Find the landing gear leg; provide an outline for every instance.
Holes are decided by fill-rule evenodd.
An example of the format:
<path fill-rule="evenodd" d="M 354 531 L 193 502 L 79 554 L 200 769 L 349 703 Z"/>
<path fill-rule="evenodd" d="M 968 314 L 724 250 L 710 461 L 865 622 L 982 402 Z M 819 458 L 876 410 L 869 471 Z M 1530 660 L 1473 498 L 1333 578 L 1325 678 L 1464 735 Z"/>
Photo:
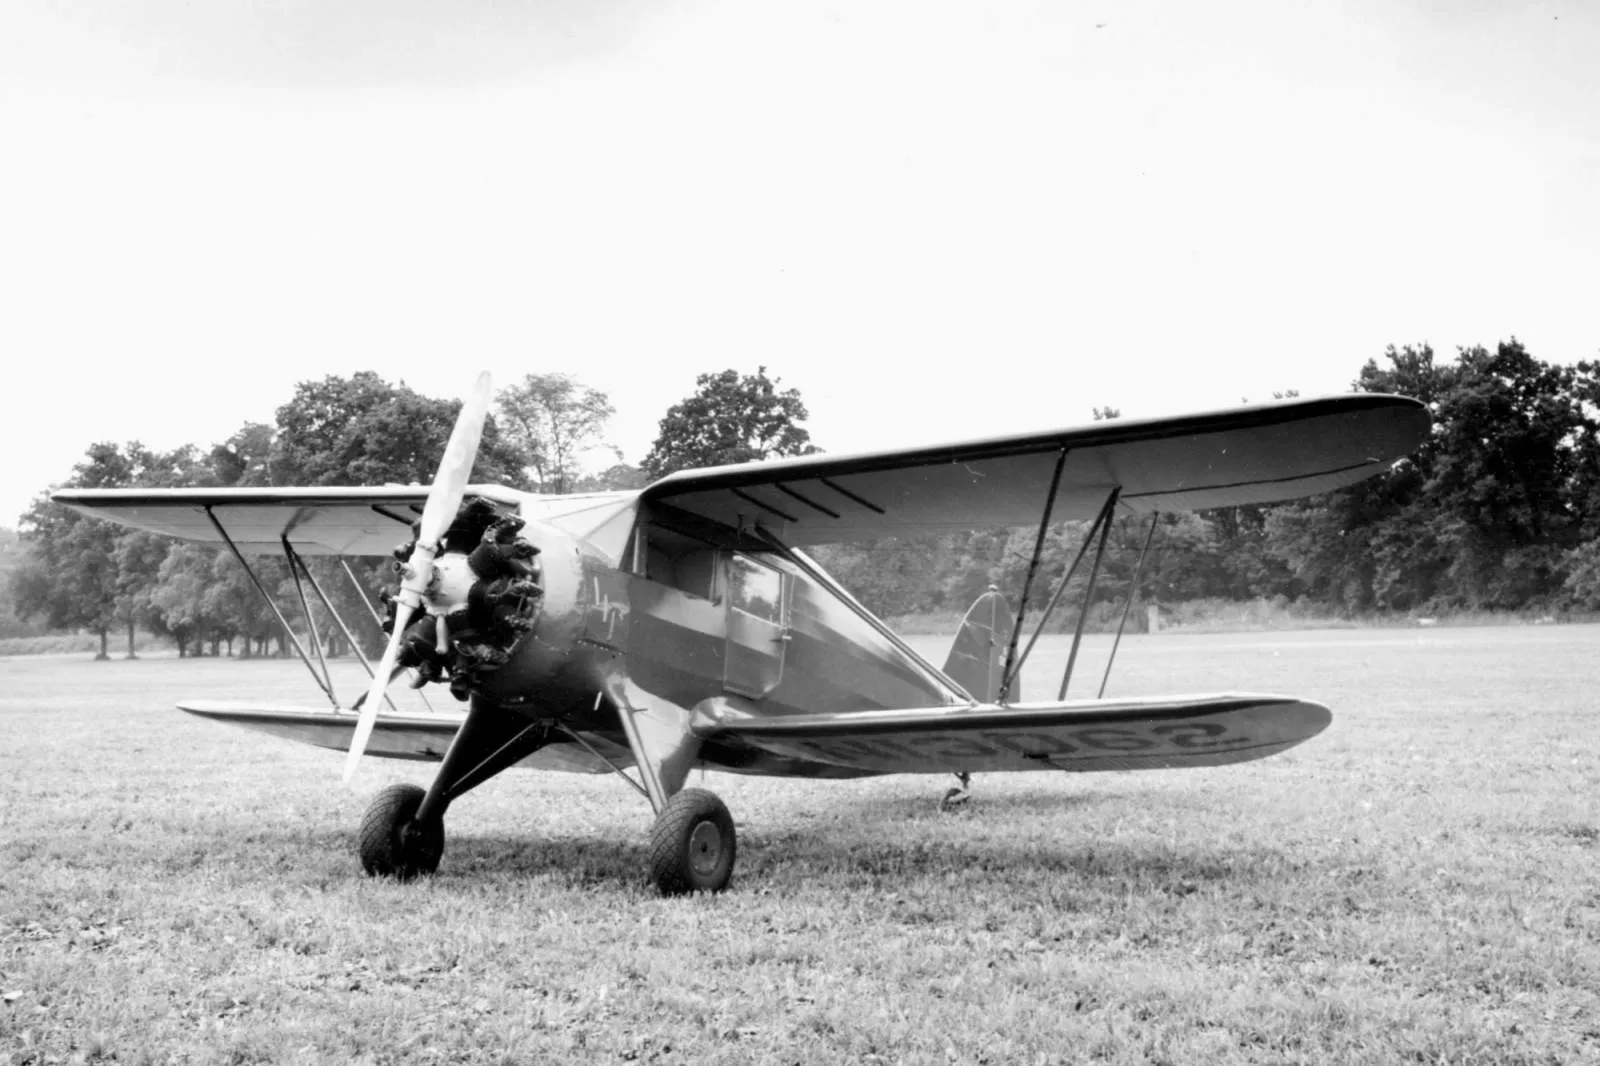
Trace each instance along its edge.
<path fill-rule="evenodd" d="M 959 786 L 950 788 L 944 795 L 940 801 L 939 808 L 942 812 L 950 812 L 967 803 L 971 797 L 970 787 L 971 775 L 967 772 L 961 772 L 955 775 L 959 782 Z"/>
<path fill-rule="evenodd" d="M 418 819 L 417 814 L 426 793 L 416 785 L 392 785 L 379 792 L 364 815 L 359 834 L 359 851 L 363 869 L 370 875 L 408 881 L 420 875 L 432 875 L 437 869 L 444 849 L 444 831 L 442 815 Z"/>

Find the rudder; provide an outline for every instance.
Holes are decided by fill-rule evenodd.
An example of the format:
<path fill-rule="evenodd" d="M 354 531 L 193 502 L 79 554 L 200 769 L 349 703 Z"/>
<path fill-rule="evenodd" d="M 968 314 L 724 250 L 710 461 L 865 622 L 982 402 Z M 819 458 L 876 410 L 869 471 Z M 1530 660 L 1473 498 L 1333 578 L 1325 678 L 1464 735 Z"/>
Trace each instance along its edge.
<path fill-rule="evenodd" d="M 1012 633 L 1012 613 L 1003 595 L 993 585 L 969 607 L 943 668 L 944 673 L 980 701 L 990 703 L 1003 701 L 1000 691 L 1005 655 Z M 1007 700 L 1021 693 L 1020 677 L 1013 680 Z"/>

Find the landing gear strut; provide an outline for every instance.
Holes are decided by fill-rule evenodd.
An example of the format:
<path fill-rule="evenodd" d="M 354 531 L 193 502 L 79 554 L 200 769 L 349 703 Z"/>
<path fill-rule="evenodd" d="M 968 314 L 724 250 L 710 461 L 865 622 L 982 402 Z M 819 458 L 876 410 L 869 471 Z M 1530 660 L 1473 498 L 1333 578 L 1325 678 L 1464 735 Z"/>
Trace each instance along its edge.
<path fill-rule="evenodd" d="M 711 792 L 691 787 L 677 793 L 667 801 L 656 820 L 651 836 L 650 863 L 652 881 L 663 895 L 678 895 L 699 892 L 722 892 L 729 883 L 736 856 L 737 846 L 733 820 L 725 804 Z"/>
<path fill-rule="evenodd" d="M 378 793 L 364 814 L 359 835 L 359 851 L 363 869 L 370 875 L 408 881 L 420 875 L 432 875 L 437 869 L 444 849 L 444 828 L 441 816 L 418 820 L 416 814 L 425 795 L 424 790 L 414 785 L 391 785 Z"/>
<path fill-rule="evenodd" d="M 959 786 L 950 788 L 944 795 L 940 801 L 939 808 L 941 812 L 949 812 L 967 803 L 971 797 L 970 788 L 971 774 L 966 772 L 961 772 L 956 775 L 959 782 Z"/>

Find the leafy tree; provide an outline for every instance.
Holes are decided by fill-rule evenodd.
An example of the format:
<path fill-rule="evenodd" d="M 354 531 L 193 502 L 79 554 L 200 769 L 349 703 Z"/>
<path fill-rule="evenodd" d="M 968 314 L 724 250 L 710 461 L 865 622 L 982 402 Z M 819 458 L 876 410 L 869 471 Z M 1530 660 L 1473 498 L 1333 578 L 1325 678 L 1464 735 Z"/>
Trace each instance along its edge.
<path fill-rule="evenodd" d="M 1413 608 L 1432 601 L 1446 585 L 1445 562 L 1428 519 L 1426 488 L 1439 451 L 1437 434 L 1383 475 L 1326 495 L 1274 505 L 1265 520 L 1268 552 L 1288 567 L 1297 589 L 1313 599 L 1349 610 Z M 1438 362 L 1432 347 L 1425 345 L 1386 349 L 1384 366 L 1369 358 L 1354 384 L 1356 391 L 1405 395 L 1425 402 L 1437 423 L 1443 402 L 1454 388 L 1458 367 Z"/>
<path fill-rule="evenodd" d="M 580 478 L 573 484 L 573 492 L 593 492 L 640 489 L 644 488 L 651 480 L 642 468 L 627 463 L 618 463 L 598 473 Z"/>
<path fill-rule="evenodd" d="M 274 427 L 259 423 L 246 423 L 225 442 L 214 446 L 209 455 L 211 478 L 216 484 L 223 486 L 256 487 L 274 485 L 272 461 L 276 434 Z"/>
<path fill-rule="evenodd" d="M 14 529 L 0 527 L 0 637 L 7 637 L 31 635 L 31 627 L 16 616 L 13 603 L 14 587 L 14 575 L 24 556 L 20 537 Z"/>
<path fill-rule="evenodd" d="M 371 371 L 361 371 L 346 379 L 331 375 L 317 382 L 300 382 L 292 399 L 277 410 L 277 434 L 270 454 L 269 471 L 274 483 L 284 485 L 340 485 L 427 484 L 432 481 L 460 408 L 460 402 L 426 398 L 403 384 L 393 386 Z M 515 444 L 502 438 L 492 417 L 487 420 L 471 479 L 524 487 L 527 458 Z"/>
<path fill-rule="evenodd" d="M 1455 599 L 1468 607 L 1519 607 L 1548 596 L 1561 582 L 1559 555 L 1577 544 L 1579 523 L 1566 496 L 1579 458 L 1568 442 L 1583 433 L 1585 417 L 1573 394 L 1574 368 L 1542 363 L 1514 339 L 1499 344 L 1494 352 L 1478 347 L 1461 351 L 1453 390 L 1441 405 L 1437 457 L 1425 488 L 1433 510 L 1431 527 L 1449 561 Z"/>
<path fill-rule="evenodd" d="M 135 632 L 140 625 L 164 632 L 163 616 L 151 603 L 162 562 L 172 542 L 163 537 L 84 517 L 41 496 L 24 518 L 22 534 L 27 551 L 13 583 L 19 613 L 42 619 L 50 628 L 87 629 L 101 636 L 100 658 L 106 658 L 109 630 L 114 626 L 126 627 L 129 657 L 133 657 Z M 185 446 L 166 453 L 155 453 L 136 441 L 123 445 L 100 441 L 90 447 L 68 482 L 72 487 L 111 488 L 139 485 L 163 487 L 191 484 L 209 477 L 195 447 Z"/>
<path fill-rule="evenodd" d="M 956 565 L 956 535 L 928 533 L 898 537 L 886 537 L 834 545 L 819 546 L 809 550 L 819 563 L 869 610 L 883 617 L 965 606 L 947 602 L 946 589 Z"/>
<path fill-rule="evenodd" d="M 1563 561 L 1566 574 L 1563 583 L 1563 589 L 1571 605 L 1583 610 L 1600 610 L 1600 541 L 1591 540 L 1567 552 Z"/>
<path fill-rule="evenodd" d="M 117 619 L 125 628 L 127 640 L 126 658 L 135 658 L 136 630 L 141 627 L 163 636 L 172 635 L 165 625 L 163 616 L 153 603 L 153 597 L 159 585 L 160 567 L 173 543 L 168 537 L 139 530 L 124 530 L 115 539 L 114 557 L 117 572 L 115 610 Z"/>
<path fill-rule="evenodd" d="M 88 629 L 101 637 L 98 658 L 108 658 L 109 629 L 120 623 L 130 626 L 129 655 L 132 651 L 132 627 L 139 608 L 141 582 L 154 577 L 152 568 L 124 575 L 118 542 L 128 531 L 114 524 L 87 518 L 40 496 L 24 517 L 21 532 L 27 554 L 12 579 L 16 610 L 24 618 L 41 618 L 51 629 Z M 182 448 L 167 454 L 155 454 L 136 441 L 123 446 L 109 442 L 93 443 L 67 483 L 73 487 L 106 488 L 142 484 L 179 484 L 195 466 L 194 449 Z M 144 559 L 155 546 L 147 541 L 134 556 Z"/>
<path fill-rule="evenodd" d="M 39 619 L 51 630 L 87 629 L 100 637 L 99 660 L 108 658 L 109 631 L 116 622 L 117 574 L 115 555 L 117 530 L 112 524 L 93 520 L 51 503 L 47 496 L 40 496 L 23 518 L 20 532 L 27 552 L 12 576 L 12 594 L 15 612 L 24 620 Z"/>
<path fill-rule="evenodd" d="M 797 389 L 778 390 L 779 379 L 769 378 L 763 365 L 755 375 L 741 375 L 731 369 L 715 374 L 699 374 L 695 394 L 670 408 L 661 422 L 659 434 L 643 465 L 652 480 L 681 469 L 730 464 L 777 457 L 805 455 L 819 451 L 810 442 L 809 432 L 800 424 L 809 416 Z"/>
<path fill-rule="evenodd" d="M 572 491 L 579 478 L 579 456 L 584 452 L 603 445 L 602 433 L 614 410 L 605 394 L 576 382 L 569 374 L 529 374 L 520 383 L 501 391 L 497 407 L 505 436 L 525 453 L 535 474 L 535 486 L 540 492 L 561 494 Z"/>
<path fill-rule="evenodd" d="M 1587 371 L 1535 360 L 1515 338 L 1495 347 L 1460 349 L 1455 364 L 1441 364 L 1427 345 L 1387 350 L 1387 367 L 1369 360 L 1355 384 L 1359 390 L 1410 395 L 1427 403 L 1434 417 L 1434 433 L 1417 451 L 1386 474 L 1323 497 L 1277 507 L 1267 529 L 1272 551 L 1287 562 L 1311 593 L 1351 607 L 1394 609 L 1453 607 L 1515 609 L 1573 594 L 1563 583 L 1580 558 L 1573 553 L 1592 524 L 1589 498 L 1600 458 L 1592 409 L 1586 409 Z"/>

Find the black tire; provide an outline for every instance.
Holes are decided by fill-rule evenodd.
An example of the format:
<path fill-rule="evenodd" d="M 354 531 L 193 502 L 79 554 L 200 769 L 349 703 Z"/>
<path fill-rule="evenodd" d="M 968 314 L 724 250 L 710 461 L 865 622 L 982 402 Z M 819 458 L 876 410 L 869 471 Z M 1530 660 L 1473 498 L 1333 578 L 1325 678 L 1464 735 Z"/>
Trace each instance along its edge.
<path fill-rule="evenodd" d="M 725 804 L 714 794 L 701 789 L 685 789 L 672 797 L 658 816 L 652 831 L 650 854 L 651 878 L 658 890 L 668 896 L 700 892 L 722 892 L 729 883 L 736 858 L 737 844 L 733 820 Z"/>
<path fill-rule="evenodd" d="M 442 817 L 417 821 L 415 815 L 425 795 L 424 790 L 414 785 L 392 785 L 383 789 L 374 797 L 363 818 L 359 835 L 359 853 L 363 869 L 369 875 L 407 881 L 421 875 L 430 875 L 437 870 L 444 848 L 444 831 Z"/>

